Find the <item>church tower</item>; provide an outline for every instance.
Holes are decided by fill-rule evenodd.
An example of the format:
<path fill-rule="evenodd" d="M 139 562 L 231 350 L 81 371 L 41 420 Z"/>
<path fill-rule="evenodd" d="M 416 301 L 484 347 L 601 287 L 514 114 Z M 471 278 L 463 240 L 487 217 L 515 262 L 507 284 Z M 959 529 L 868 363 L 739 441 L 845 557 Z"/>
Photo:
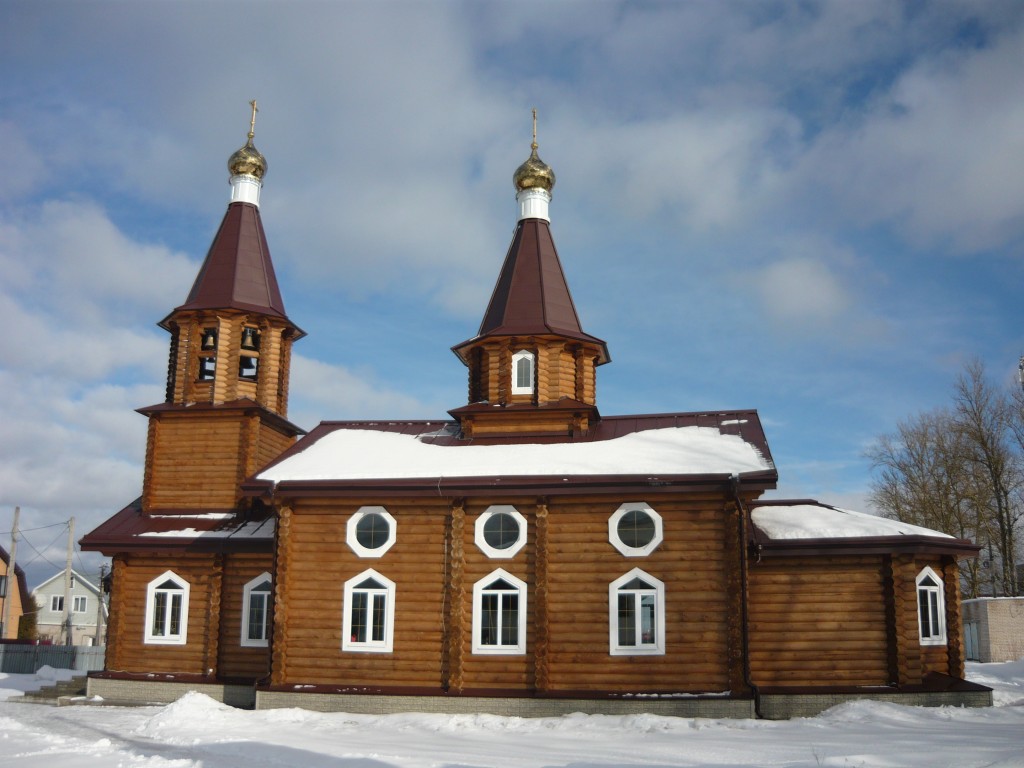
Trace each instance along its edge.
<path fill-rule="evenodd" d="M 142 502 L 144 512 L 171 511 L 196 508 L 230 510 L 240 505 L 239 482 L 288 448 L 301 431 L 286 420 L 291 347 L 304 333 L 286 317 L 260 215 L 260 194 L 268 163 L 253 144 L 256 109 L 254 100 L 248 141 L 229 158 L 231 201 L 186 301 L 159 323 L 171 336 L 165 403 L 139 410 L 150 418 Z"/>
<path fill-rule="evenodd" d="M 550 231 L 549 206 L 555 181 L 554 171 L 537 156 L 536 113 L 534 109 L 533 138 L 530 157 L 515 171 L 513 178 L 519 210 L 518 220 L 512 240 L 477 336 L 452 348 L 469 370 L 469 405 L 452 411 L 466 437 L 509 435 L 570 435 L 585 433 L 599 418 L 596 403 L 596 367 L 611 360 L 605 342 L 583 332 Z"/>

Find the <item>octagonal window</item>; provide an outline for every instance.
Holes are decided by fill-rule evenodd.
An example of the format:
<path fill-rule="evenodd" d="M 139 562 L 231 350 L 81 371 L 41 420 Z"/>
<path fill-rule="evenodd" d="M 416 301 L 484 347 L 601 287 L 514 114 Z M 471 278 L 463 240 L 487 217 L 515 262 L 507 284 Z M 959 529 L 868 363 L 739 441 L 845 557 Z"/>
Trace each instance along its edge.
<path fill-rule="evenodd" d="M 644 502 L 623 503 L 609 519 L 609 541 L 619 552 L 628 557 L 646 556 L 655 550 L 663 540 L 663 528 L 661 516 L 651 507 Z"/>
<path fill-rule="evenodd" d="M 526 542 L 527 523 L 525 518 L 511 505 L 493 505 L 478 517 L 475 526 L 475 542 L 480 549 L 491 558 L 506 559 L 513 557 L 522 549 Z"/>
<path fill-rule="evenodd" d="M 387 552 L 396 541 L 396 520 L 383 506 L 363 506 L 348 519 L 346 544 L 360 557 L 380 557 Z"/>

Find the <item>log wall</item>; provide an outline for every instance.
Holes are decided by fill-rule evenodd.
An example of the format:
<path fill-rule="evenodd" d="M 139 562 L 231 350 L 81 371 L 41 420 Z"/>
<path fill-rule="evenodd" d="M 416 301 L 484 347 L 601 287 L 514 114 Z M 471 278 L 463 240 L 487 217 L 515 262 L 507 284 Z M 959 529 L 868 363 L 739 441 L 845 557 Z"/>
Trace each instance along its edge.
<path fill-rule="evenodd" d="M 250 647 L 242 645 L 244 591 L 245 585 L 265 572 L 273 574 L 273 557 L 268 554 L 231 554 L 224 557 L 224 572 L 222 587 L 218 662 L 217 669 L 220 676 L 230 678 L 244 678 L 261 679 L 270 673 L 269 647 Z"/>
<path fill-rule="evenodd" d="M 266 424 L 257 413 L 246 414 L 240 410 L 153 414 L 150 421 L 144 482 L 143 503 L 147 511 L 166 509 L 231 509 L 239 502 L 239 483 L 278 456 L 295 441 L 293 436 L 284 434 Z"/>
<path fill-rule="evenodd" d="M 108 628 L 108 648 L 105 665 L 106 671 L 205 675 L 215 671 L 215 656 L 211 653 L 217 646 L 218 638 L 213 635 L 219 622 L 215 613 L 220 603 L 220 569 L 213 555 L 165 555 L 148 553 L 143 555 L 119 555 L 113 559 L 112 605 L 111 618 Z M 145 644 L 147 585 L 169 569 L 190 584 L 188 612 L 187 641 L 184 645 Z"/>
<path fill-rule="evenodd" d="M 736 686 L 735 654 L 726 652 L 739 638 L 733 620 L 739 609 L 738 591 L 730 588 L 736 549 L 727 549 L 728 537 L 736 535 L 734 510 L 716 493 L 654 501 L 664 523 L 664 543 L 647 557 L 624 557 L 608 541 L 608 519 L 624 500 L 597 497 L 568 499 L 417 500 L 390 498 L 300 500 L 279 520 L 277 616 L 272 679 L 275 684 L 306 684 L 443 688 L 457 692 L 490 689 L 523 690 L 719 692 Z M 612 657 L 609 652 L 609 583 L 637 567 L 666 584 L 666 654 Z M 515 656 L 472 653 L 473 585 L 500 567 L 528 584 L 526 653 Z M 370 567 L 396 583 L 394 645 L 391 653 L 342 652 L 343 583 Z M 511 559 L 489 558 L 475 543 L 475 521 L 493 504 L 511 504 L 528 520 L 527 545 Z M 345 544 L 347 518 L 362 506 L 384 506 L 397 520 L 397 539 L 394 546 L 380 558 L 360 558 Z M 287 621 L 282 621 L 281 604 L 286 605 Z"/>
<path fill-rule="evenodd" d="M 887 685 L 891 680 L 887 610 L 887 582 L 884 559 L 877 556 L 814 557 L 773 559 L 751 564 L 749 571 L 749 628 L 751 677 L 757 686 L 820 686 L 824 678 L 829 685 Z"/>

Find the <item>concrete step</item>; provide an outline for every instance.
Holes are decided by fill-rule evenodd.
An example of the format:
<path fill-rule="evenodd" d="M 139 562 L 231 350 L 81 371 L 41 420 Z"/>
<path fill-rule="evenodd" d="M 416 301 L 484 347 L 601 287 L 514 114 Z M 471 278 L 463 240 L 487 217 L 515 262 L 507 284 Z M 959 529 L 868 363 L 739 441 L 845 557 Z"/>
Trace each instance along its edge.
<path fill-rule="evenodd" d="M 21 697 L 12 697 L 7 700 L 13 702 L 31 703 L 58 706 L 64 705 L 73 702 L 71 700 L 81 697 L 83 700 L 86 695 L 87 678 L 83 675 L 45 686 L 36 691 L 28 691 Z"/>

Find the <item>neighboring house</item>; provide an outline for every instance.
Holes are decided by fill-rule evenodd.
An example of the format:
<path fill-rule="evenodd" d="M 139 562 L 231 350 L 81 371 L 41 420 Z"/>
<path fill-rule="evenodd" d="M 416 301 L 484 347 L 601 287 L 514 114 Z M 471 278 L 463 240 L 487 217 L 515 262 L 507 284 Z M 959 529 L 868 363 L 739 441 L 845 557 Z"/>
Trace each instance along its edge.
<path fill-rule="evenodd" d="M 762 501 L 779 478 L 756 410 L 605 416 L 597 408 L 597 369 L 611 360 L 605 343 L 582 329 L 552 237 L 548 214 L 555 174 L 533 152 L 513 176 L 520 217 L 478 333 L 452 349 L 468 371 L 468 402 L 436 421 L 323 422 L 307 436 L 286 418 L 292 343 L 305 335 L 285 314 L 260 216 L 259 199 L 266 162 L 248 143 L 229 160 L 231 201 L 191 292 L 160 324 L 171 336 L 165 402 L 139 410 L 150 420 L 142 496 L 83 538 L 80 546 L 114 558 L 106 671 L 90 675 L 89 695 L 146 701 L 172 700 L 189 687 L 256 708 L 296 706 L 353 711 L 422 710 L 541 714 L 579 711 L 782 717 L 815 712 L 851 696 L 883 696 L 913 704 L 991 704 L 991 690 L 966 682 L 957 559 L 976 556 L 977 546 L 943 534 L 809 501 Z M 439 189 L 434 201 L 458 238 L 455 191 Z"/>
<path fill-rule="evenodd" d="M 1003 662 L 1024 659 L 1024 597 L 1002 597 L 968 599 L 963 601 L 963 614 L 966 656 L 968 660 L 984 662 Z"/>
<path fill-rule="evenodd" d="M 26 578 L 23 570 L 16 563 L 13 575 L 9 572 L 10 558 L 9 553 L 0 546 L 0 639 L 17 639 L 19 626 L 24 610 L 25 600 L 28 594 Z"/>
<path fill-rule="evenodd" d="M 101 590 L 76 571 L 72 570 L 70 585 L 70 611 L 71 645 L 102 645 L 107 618 L 107 607 Z M 37 628 L 38 638 L 60 644 L 66 643 L 67 635 L 62 626 L 65 616 L 65 572 L 62 570 L 37 586 L 31 593 L 37 609 Z M 102 621 L 98 624 L 101 614 L 102 610 Z"/>

